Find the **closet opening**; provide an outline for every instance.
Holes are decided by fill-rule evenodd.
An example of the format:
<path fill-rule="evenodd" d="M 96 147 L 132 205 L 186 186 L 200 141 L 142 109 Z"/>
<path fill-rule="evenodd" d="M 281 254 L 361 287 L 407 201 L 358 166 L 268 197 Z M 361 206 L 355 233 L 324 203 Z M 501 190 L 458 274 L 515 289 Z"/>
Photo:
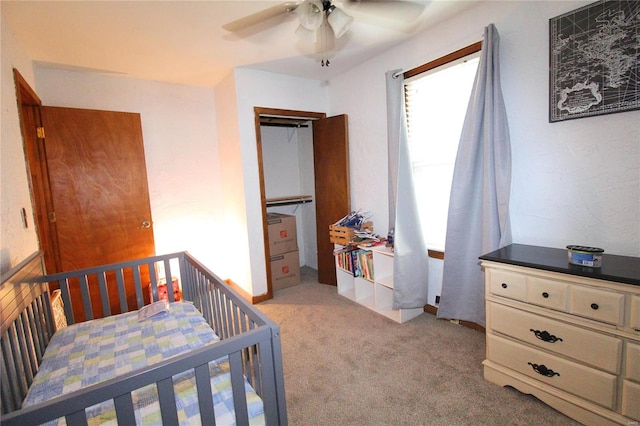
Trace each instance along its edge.
<path fill-rule="evenodd" d="M 269 298 L 273 297 L 274 292 L 298 284 L 303 280 L 317 280 L 318 261 L 317 240 L 317 229 L 315 205 L 315 184 L 313 146 L 313 131 L 312 120 L 323 118 L 324 114 L 264 109 L 256 108 L 256 131 L 260 176 L 261 196 L 265 234 L 265 256 Z M 292 229 L 295 229 L 295 243 L 290 242 Z"/>
<path fill-rule="evenodd" d="M 324 284 L 337 285 L 333 246 L 328 237 L 328 227 L 350 211 L 348 128 L 348 118 L 345 114 L 329 117 L 324 113 L 254 107 L 263 227 L 267 285 L 267 294 L 255 302 L 272 298 L 275 291 L 294 285 L 307 278 Z M 295 226 L 296 242 L 276 246 L 277 238 L 269 238 L 270 231 L 278 232 L 276 236 L 286 235 L 291 226 Z M 274 216 L 271 224 L 277 226 L 269 226 L 270 215 Z M 289 223 L 278 223 L 279 218 Z M 294 276 L 297 271 L 299 278 Z"/>

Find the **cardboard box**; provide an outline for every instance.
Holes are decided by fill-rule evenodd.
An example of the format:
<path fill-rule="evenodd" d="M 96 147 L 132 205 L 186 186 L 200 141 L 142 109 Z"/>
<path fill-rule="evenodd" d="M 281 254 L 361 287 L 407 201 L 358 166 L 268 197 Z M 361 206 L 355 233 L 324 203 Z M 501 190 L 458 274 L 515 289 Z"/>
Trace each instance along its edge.
<path fill-rule="evenodd" d="M 300 277 L 299 254 L 298 250 L 289 252 L 270 257 L 272 285 L 274 291 L 280 290 L 300 283 Z"/>
<path fill-rule="evenodd" d="M 298 249 L 297 243 L 296 222 L 296 216 L 277 213 L 269 213 L 267 217 L 270 256 L 291 252 Z"/>

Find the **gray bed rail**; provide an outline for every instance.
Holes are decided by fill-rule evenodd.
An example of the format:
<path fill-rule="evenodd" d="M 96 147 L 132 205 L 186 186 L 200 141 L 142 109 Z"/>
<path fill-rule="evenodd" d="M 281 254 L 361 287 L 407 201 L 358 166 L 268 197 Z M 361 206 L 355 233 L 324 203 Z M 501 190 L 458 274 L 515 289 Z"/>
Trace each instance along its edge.
<path fill-rule="evenodd" d="M 279 327 L 235 292 L 219 278 L 186 252 L 181 252 L 58 274 L 43 275 L 41 257 L 37 252 L 8 273 L 0 288 L 0 306 L 2 314 L 2 424 L 7 426 L 37 424 L 64 417 L 69 425 L 87 425 L 84 408 L 113 399 L 119 424 L 135 424 L 131 391 L 156 383 L 163 424 L 178 424 L 172 376 L 194 368 L 202 424 L 216 424 L 209 378 L 208 362 L 227 356 L 229 360 L 236 424 L 248 424 L 248 419 L 244 381 L 245 377 L 263 401 L 265 421 L 269 425 L 287 425 L 287 419 Z M 48 283 L 57 282 L 61 289 L 67 323 L 74 324 L 73 303 L 81 303 L 87 320 L 94 317 L 91 292 L 99 292 L 103 316 L 110 316 L 109 293 L 116 287 L 121 313 L 137 309 L 145 305 L 142 269 L 148 272 L 153 301 L 158 299 L 159 276 L 168 277 L 167 282 L 177 275 L 182 285 L 184 299 L 193 302 L 221 340 L 188 353 L 27 408 L 20 407 L 41 361 L 44 350 L 54 332 L 54 322 L 49 299 Z M 135 306 L 130 306 L 124 293 L 131 280 L 135 286 Z M 80 300 L 74 300 L 69 289 L 73 285 L 80 286 Z M 173 293 L 168 291 L 168 299 L 173 302 Z"/>

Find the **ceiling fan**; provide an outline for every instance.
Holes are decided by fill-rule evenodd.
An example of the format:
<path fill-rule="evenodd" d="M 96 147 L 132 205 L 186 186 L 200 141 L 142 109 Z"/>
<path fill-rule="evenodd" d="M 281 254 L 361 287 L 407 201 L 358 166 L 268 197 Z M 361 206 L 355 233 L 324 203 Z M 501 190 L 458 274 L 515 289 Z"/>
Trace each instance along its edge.
<path fill-rule="evenodd" d="M 338 38 L 342 37 L 350 28 L 354 18 L 342 9 L 348 9 L 352 12 L 368 14 L 399 22 L 409 23 L 415 20 L 422 12 L 425 6 L 425 1 L 413 1 L 397 0 L 393 1 L 375 0 L 343 0 L 340 7 L 336 6 L 332 0 L 303 0 L 299 2 L 286 2 L 270 7 L 223 25 L 224 29 L 231 32 L 241 32 L 283 14 L 295 13 L 300 23 L 294 33 L 302 39 L 311 42 L 316 42 L 318 37 L 326 37 L 327 31 L 332 32 L 333 37 Z M 378 19 L 376 23 L 380 23 L 381 19 Z M 327 60 L 326 65 L 330 65 Z M 326 64 L 323 60 L 322 65 Z"/>

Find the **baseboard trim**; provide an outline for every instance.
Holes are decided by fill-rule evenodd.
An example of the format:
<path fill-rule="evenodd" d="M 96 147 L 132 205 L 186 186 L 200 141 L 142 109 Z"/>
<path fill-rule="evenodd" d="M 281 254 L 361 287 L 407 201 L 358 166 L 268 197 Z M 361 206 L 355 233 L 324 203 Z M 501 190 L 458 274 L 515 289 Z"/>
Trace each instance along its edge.
<path fill-rule="evenodd" d="M 457 323 L 466 327 L 482 333 L 486 333 L 486 329 L 482 326 L 473 322 L 462 320 L 449 319 L 451 321 Z M 438 311 L 438 307 L 428 304 L 424 306 L 424 312 L 432 315 L 437 316 Z"/>

